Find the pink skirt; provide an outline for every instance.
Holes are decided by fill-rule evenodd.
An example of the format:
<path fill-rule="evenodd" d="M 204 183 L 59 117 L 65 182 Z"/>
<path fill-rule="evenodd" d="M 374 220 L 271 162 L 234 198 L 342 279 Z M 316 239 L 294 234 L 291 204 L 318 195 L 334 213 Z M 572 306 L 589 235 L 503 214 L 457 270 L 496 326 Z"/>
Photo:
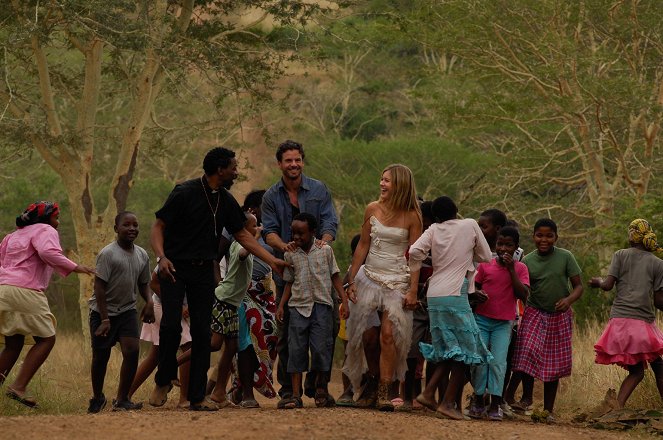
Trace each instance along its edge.
<path fill-rule="evenodd" d="M 595 363 L 607 365 L 616 364 L 625 367 L 645 362 L 651 362 L 663 355 L 663 333 L 657 328 L 655 324 L 636 319 L 624 318 L 611 318 L 594 348 L 596 353 Z"/>
<path fill-rule="evenodd" d="M 150 342 L 154 345 L 159 345 L 159 337 L 160 323 L 162 316 L 162 305 L 155 301 L 154 306 L 155 322 L 150 324 L 146 323 L 142 324 L 140 339 L 144 341 Z M 181 324 L 182 329 L 180 346 L 192 341 L 191 340 L 190 329 L 188 321 L 182 317 Z"/>

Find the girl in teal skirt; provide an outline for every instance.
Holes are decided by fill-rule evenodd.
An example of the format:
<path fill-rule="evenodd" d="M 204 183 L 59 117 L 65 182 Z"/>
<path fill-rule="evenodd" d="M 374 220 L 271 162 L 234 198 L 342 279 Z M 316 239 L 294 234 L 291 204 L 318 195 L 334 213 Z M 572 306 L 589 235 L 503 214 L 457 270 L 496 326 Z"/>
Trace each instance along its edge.
<path fill-rule="evenodd" d="M 416 399 L 419 403 L 451 419 L 462 420 L 463 415 L 455 403 L 456 396 L 463 384 L 467 366 L 491 362 L 493 357 L 481 340 L 478 327 L 468 301 L 468 294 L 474 291 L 474 262 L 488 262 L 491 258 L 491 251 L 476 221 L 472 219 L 457 219 L 457 207 L 449 197 L 440 197 L 433 202 L 432 208 L 436 221 L 409 249 L 410 269 L 417 270 L 430 251 L 432 259 L 433 274 L 429 280 L 427 297 L 432 339 L 432 344 L 420 343 L 421 351 L 427 361 L 437 365 L 425 389 Z M 435 393 L 439 384 L 446 380 L 448 384 L 439 406 L 435 400 Z"/>

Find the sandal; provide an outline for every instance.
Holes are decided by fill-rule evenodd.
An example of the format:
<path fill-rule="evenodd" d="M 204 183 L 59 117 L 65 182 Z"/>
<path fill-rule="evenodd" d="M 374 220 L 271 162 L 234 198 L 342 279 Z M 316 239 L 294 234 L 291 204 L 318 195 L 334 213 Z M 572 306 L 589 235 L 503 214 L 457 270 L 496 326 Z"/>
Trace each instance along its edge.
<path fill-rule="evenodd" d="M 467 415 L 471 418 L 476 419 L 483 419 L 486 415 L 486 409 L 484 406 L 480 406 L 473 404 L 470 409 Z"/>
<path fill-rule="evenodd" d="M 89 400 L 89 404 L 87 412 L 90 414 L 95 414 L 100 412 L 103 410 L 107 403 L 107 399 L 106 399 L 105 395 L 102 394 L 100 398 L 93 398 Z"/>
<path fill-rule="evenodd" d="M 238 407 L 247 409 L 256 408 L 260 408 L 260 406 L 258 402 L 254 399 L 246 399 L 248 400 L 243 400 L 239 403 Z"/>
<path fill-rule="evenodd" d="M 515 412 L 519 414 L 527 415 L 531 415 L 532 413 L 532 405 L 521 401 L 520 401 L 510 404 L 511 409 Z"/>
<path fill-rule="evenodd" d="M 129 411 L 138 410 L 142 409 L 143 405 L 141 402 L 136 403 L 129 400 L 119 401 L 115 399 L 113 399 L 112 406 L 112 411 Z"/>
<path fill-rule="evenodd" d="M 355 403 L 353 399 L 353 396 L 349 394 L 342 394 L 336 402 L 336 405 L 342 407 L 354 407 Z"/>
<path fill-rule="evenodd" d="M 7 388 L 6 396 L 30 408 L 37 409 L 38 405 L 35 399 L 31 397 L 25 395 L 21 396 L 14 390 L 8 387 Z"/>
<path fill-rule="evenodd" d="M 156 384 L 152 392 L 151 393 L 148 401 L 150 405 L 157 407 L 163 406 L 167 401 L 168 397 L 168 393 L 170 392 L 173 387 L 172 383 L 168 383 L 167 385 L 160 386 Z"/>
<path fill-rule="evenodd" d="M 324 391 L 316 391 L 315 393 L 315 397 L 314 399 L 316 407 L 325 407 L 327 403 L 327 401 L 328 393 Z"/>
<path fill-rule="evenodd" d="M 210 401 L 203 401 L 195 404 L 191 403 L 189 406 L 189 410 L 192 411 L 196 411 L 211 412 L 216 411 L 219 409 L 217 405 Z"/>
<path fill-rule="evenodd" d="M 233 408 L 237 406 L 236 404 L 231 401 L 227 399 L 222 400 L 220 401 L 210 397 L 209 400 L 215 404 L 218 409 L 231 408 Z"/>
<path fill-rule="evenodd" d="M 301 398 L 302 397 L 290 397 L 286 399 L 281 399 L 284 401 L 282 407 L 278 407 L 281 409 L 288 409 L 303 408 L 303 402 Z"/>
<path fill-rule="evenodd" d="M 503 421 L 503 417 L 504 417 L 503 411 L 501 407 L 498 407 L 496 410 L 492 410 L 488 411 L 487 416 L 488 420 L 495 421 Z"/>

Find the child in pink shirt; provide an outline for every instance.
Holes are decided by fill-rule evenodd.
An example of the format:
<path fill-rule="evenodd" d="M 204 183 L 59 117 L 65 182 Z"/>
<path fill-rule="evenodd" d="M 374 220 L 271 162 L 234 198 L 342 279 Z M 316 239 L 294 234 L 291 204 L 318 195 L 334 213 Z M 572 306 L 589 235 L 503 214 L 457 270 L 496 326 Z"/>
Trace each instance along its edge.
<path fill-rule="evenodd" d="M 490 364 L 480 364 L 473 368 L 472 375 L 472 383 L 476 396 L 469 415 L 474 418 L 482 418 L 486 416 L 491 420 L 501 421 L 503 417 L 501 406 L 508 351 L 512 327 L 516 317 L 516 299 L 526 300 L 529 287 L 529 276 L 527 267 L 522 263 L 513 259 L 519 244 L 519 231 L 512 227 L 504 227 L 499 230 L 495 248 L 497 257 L 487 263 L 481 263 L 478 267 L 475 282 L 478 290 L 475 295 L 479 303 L 475 308 L 475 318 L 480 331 L 481 338 L 496 359 Z M 490 406 L 486 412 L 484 397 L 486 393 L 491 395 Z"/>

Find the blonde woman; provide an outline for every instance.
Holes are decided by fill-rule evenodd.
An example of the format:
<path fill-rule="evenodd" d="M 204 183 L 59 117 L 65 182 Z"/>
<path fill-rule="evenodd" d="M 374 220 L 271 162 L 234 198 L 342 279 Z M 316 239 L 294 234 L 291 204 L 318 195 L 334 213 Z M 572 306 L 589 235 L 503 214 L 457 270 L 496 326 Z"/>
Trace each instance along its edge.
<path fill-rule="evenodd" d="M 393 411 L 394 407 L 389 398 L 389 387 L 395 379 L 403 380 L 407 369 L 406 360 L 412 335 L 412 312 L 417 304 L 417 291 L 418 271 L 410 271 L 405 257 L 408 247 L 418 239 L 422 230 L 422 218 L 416 195 L 414 180 L 410 168 L 394 163 L 383 170 L 380 181 L 380 195 L 378 200 L 370 203 L 366 209 L 359 243 L 355 252 L 349 272 L 347 292 L 350 298 L 356 298 L 356 304 L 351 305 L 351 313 L 347 325 L 348 344 L 346 350 L 347 355 L 343 370 L 351 381 L 354 389 L 360 389 L 362 378 L 365 378 L 364 403 L 359 406 L 374 406 L 383 411 Z M 369 369 L 363 343 L 375 331 L 374 327 L 379 327 L 379 373 L 373 368 Z"/>

